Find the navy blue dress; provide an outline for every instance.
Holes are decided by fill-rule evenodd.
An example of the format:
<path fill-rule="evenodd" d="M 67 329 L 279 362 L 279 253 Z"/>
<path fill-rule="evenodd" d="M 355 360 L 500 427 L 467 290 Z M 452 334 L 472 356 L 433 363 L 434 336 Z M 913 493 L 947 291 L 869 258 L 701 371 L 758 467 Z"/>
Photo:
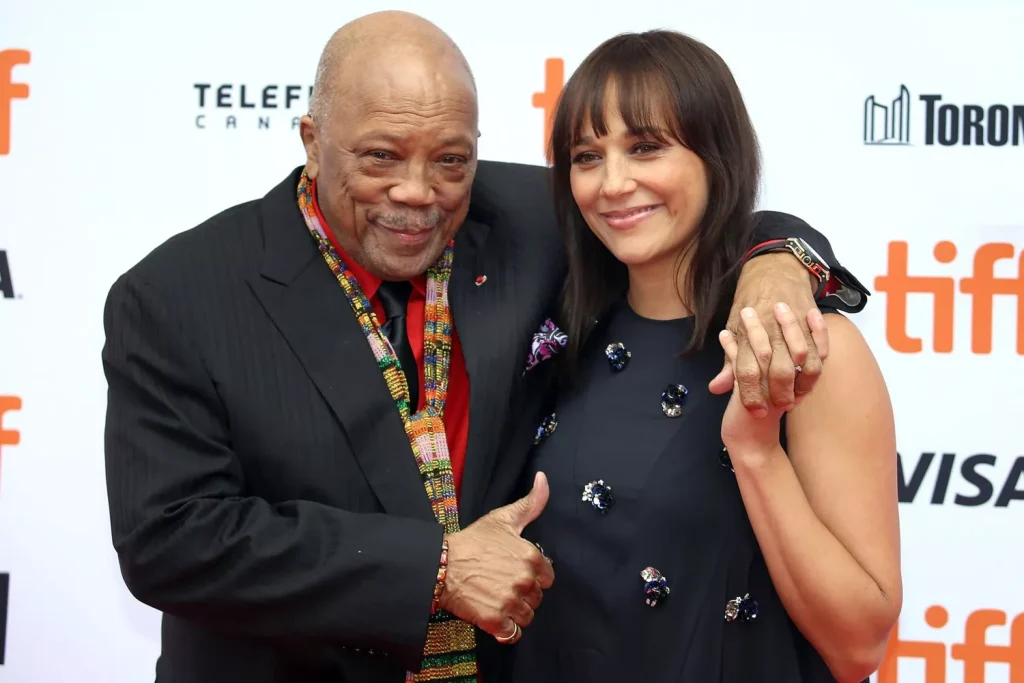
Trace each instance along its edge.
<path fill-rule="evenodd" d="M 526 529 L 523 536 L 540 544 L 554 563 L 555 581 L 514 652 L 513 681 L 520 682 L 614 681 L 710 683 L 798 683 L 834 681 L 822 659 L 789 619 L 771 582 L 724 450 L 719 429 L 730 396 L 713 396 L 706 387 L 722 366 L 723 353 L 717 341 L 696 355 L 679 357 L 692 329 L 692 318 L 660 322 L 639 317 L 624 300 L 611 310 L 584 352 L 579 388 L 553 401 L 554 418 L 534 452 L 527 482 L 537 470 L 547 473 L 552 493 L 543 515 Z M 626 363 L 617 371 L 606 352 L 615 343 L 623 346 L 612 358 Z M 664 407 L 665 391 L 678 385 L 687 390 L 681 402 L 670 390 Z"/>

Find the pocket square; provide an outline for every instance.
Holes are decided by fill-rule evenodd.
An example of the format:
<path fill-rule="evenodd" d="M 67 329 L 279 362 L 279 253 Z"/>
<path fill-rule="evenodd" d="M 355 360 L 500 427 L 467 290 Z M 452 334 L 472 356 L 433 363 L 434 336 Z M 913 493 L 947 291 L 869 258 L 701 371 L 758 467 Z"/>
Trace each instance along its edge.
<path fill-rule="evenodd" d="M 550 319 L 546 319 L 538 331 L 534 334 L 524 374 L 544 361 L 553 357 L 566 346 L 568 339 L 567 335 Z"/>

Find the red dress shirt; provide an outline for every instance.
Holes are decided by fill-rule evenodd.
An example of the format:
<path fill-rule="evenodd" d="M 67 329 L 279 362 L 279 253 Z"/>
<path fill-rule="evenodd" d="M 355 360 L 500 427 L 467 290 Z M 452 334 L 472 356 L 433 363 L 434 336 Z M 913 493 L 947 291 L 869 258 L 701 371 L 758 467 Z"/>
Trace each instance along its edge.
<path fill-rule="evenodd" d="M 469 415 L 469 380 L 461 347 L 453 322 L 452 327 L 452 346 L 449 370 L 449 384 L 443 421 L 444 423 L 457 497 L 461 499 L 461 483 L 468 439 Z M 411 280 L 412 290 L 407 307 L 407 332 L 417 366 L 418 396 L 418 409 L 422 409 L 425 401 L 423 359 L 426 276 L 422 275 Z M 373 308 L 379 324 L 383 325 L 386 321 L 383 307 L 377 295 L 381 280 L 367 271 L 354 261 L 344 252 L 320 210 L 317 200 L 316 181 L 312 185 L 313 207 L 334 248 L 346 267 L 352 272 Z"/>

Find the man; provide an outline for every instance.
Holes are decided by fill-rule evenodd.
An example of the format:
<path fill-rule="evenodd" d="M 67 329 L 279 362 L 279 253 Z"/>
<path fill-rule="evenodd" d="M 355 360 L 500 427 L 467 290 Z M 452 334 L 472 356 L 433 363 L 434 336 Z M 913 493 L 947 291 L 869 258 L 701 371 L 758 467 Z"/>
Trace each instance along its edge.
<path fill-rule="evenodd" d="M 310 114 L 300 125 L 308 160 L 261 200 L 234 207 L 163 244 L 113 284 L 105 312 L 104 366 L 109 385 L 106 442 L 107 477 L 113 536 L 126 584 L 138 599 L 164 612 L 158 680 L 166 683 L 368 681 L 500 679 L 503 645 L 518 639 L 554 578 L 551 564 L 519 533 L 542 512 L 549 491 L 541 477 L 526 498 L 509 504 L 538 423 L 543 372 L 524 372 L 531 340 L 553 306 L 565 270 L 543 169 L 476 160 L 477 108 L 475 85 L 461 53 L 439 29 L 414 15 L 389 12 L 366 16 L 339 30 L 321 56 Z M 814 306 L 808 271 L 791 253 L 760 255 L 745 268 L 735 305 L 754 305 L 776 335 L 771 303 L 785 299 L 798 314 Z M 812 347 L 797 374 L 785 346 L 771 358 L 772 400 L 787 402 L 810 387 L 821 365 Z M 825 240 L 792 217 L 768 215 L 761 236 L 789 237 L 801 229 L 840 274 Z M 763 401 L 758 360 L 740 371 L 752 411 Z M 732 388 L 731 371 L 723 370 L 718 390 Z"/>

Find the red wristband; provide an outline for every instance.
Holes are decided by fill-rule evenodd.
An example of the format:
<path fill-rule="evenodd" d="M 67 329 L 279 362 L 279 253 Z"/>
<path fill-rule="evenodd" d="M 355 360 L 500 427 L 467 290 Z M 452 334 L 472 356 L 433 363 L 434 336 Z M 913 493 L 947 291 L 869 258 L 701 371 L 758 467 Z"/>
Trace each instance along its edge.
<path fill-rule="evenodd" d="M 788 240 L 785 239 L 772 239 L 774 240 L 769 240 L 756 245 L 750 249 L 746 253 L 741 261 L 745 264 L 752 254 L 763 249 L 775 246 L 784 246 Z"/>
<path fill-rule="evenodd" d="M 829 270 L 822 260 L 805 241 L 798 238 L 786 238 L 769 240 L 756 245 L 745 254 L 743 261 L 743 266 L 753 257 L 761 254 L 782 251 L 787 251 L 796 257 L 818 282 L 814 296 L 815 299 L 819 299 L 837 290 L 840 285 L 831 275 Z M 830 290 L 830 284 L 834 289 Z"/>

